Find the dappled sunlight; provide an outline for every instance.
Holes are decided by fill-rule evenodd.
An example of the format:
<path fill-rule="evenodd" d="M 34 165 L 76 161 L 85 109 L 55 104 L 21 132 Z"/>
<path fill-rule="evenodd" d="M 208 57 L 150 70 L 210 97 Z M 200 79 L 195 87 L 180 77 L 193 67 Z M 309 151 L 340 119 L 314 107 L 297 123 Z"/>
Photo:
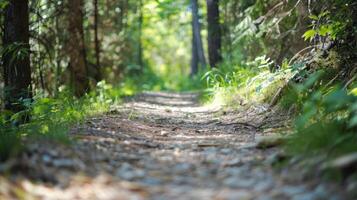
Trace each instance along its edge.
<path fill-rule="evenodd" d="M 121 181 L 118 179 L 113 178 L 109 175 L 103 174 L 95 177 L 88 177 L 81 175 L 72 176 L 69 181 L 69 185 L 64 188 L 57 187 L 57 188 L 44 184 L 38 183 L 32 183 L 27 180 L 22 180 L 15 183 L 16 184 L 10 186 L 9 182 L 8 188 L 2 188 L 10 193 L 16 191 L 16 193 L 22 194 L 25 199 L 61 199 L 65 200 L 82 199 L 115 199 L 119 200 L 130 199 L 138 199 L 136 200 L 144 199 L 147 195 L 147 191 L 143 188 L 136 184 L 125 181 Z M 11 198 L 9 196 L 3 198 Z"/>
<path fill-rule="evenodd" d="M 168 81 L 178 76 L 184 76 L 189 74 L 190 57 L 188 53 L 190 50 L 190 38 L 186 36 L 190 35 L 190 14 L 188 11 L 188 6 L 184 1 L 160 2 L 150 1 L 144 7 L 144 22 L 145 26 L 143 30 L 143 34 L 144 56 L 148 61 L 150 65 L 156 73 L 163 77 Z"/>
<path fill-rule="evenodd" d="M 0 200 L 60 200 L 187 200 L 354 200 L 357 195 L 357 66 L 357 1 L 351 0 L 152 0 L 0 0 L 0 85 Z"/>

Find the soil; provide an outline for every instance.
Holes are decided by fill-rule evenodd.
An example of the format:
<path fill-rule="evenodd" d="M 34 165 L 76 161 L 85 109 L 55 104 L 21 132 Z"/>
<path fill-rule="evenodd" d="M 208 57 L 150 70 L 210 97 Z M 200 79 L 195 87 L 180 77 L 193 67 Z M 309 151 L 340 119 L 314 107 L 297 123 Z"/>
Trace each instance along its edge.
<path fill-rule="evenodd" d="M 109 113 L 91 118 L 71 130 L 70 135 L 76 140 L 70 145 L 46 142 L 33 142 L 21 156 L 0 166 L 0 168 L 11 168 L 12 174 L 0 176 L 0 199 L 103 199 L 107 200 L 134 199 L 153 199 L 161 200 L 184 199 L 221 200 L 226 199 L 291 200 L 344 199 L 336 186 L 324 182 L 315 178 L 307 179 L 300 174 L 303 172 L 275 166 L 285 156 L 279 146 L 280 141 L 275 139 L 275 133 L 288 127 L 289 117 L 285 112 L 258 105 L 229 110 L 211 106 L 203 106 L 199 104 L 199 95 L 195 93 L 146 92 L 129 99 L 121 105 L 113 105 Z"/>

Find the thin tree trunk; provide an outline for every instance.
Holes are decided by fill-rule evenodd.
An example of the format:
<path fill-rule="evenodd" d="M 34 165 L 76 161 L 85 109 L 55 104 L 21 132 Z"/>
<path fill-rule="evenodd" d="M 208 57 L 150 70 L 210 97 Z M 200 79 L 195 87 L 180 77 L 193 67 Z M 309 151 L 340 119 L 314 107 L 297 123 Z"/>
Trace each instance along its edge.
<path fill-rule="evenodd" d="M 232 52 L 232 43 L 231 32 L 231 26 L 230 13 L 229 4 L 227 1 L 224 6 L 224 23 L 223 27 L 224 31 L 220 33 L 222 34 L 223 32 L 224 40 L 224 44 L 221 46 L 226 47 L 225 51 L 230 52 Z"/>
<path fill-rule="evenodd" d="M 142 39 L 142 34 L 143 18 L 143 1 L 141 0 L 139 0 L 139 20 L 138 35 L 139 33 L 138 40 L 139 40 L 138 43 L 138 66 L 139 64 L 141 71 L 143 67 L 143 56 Z"/>
<path fill-rule="evenodd" d="M 198 8 L 198 4 L 197 0 L 191 0 L 192 12 L 192 32 L 193 36 L 192 43 L 192 48 L 193 52 L 192 54 L 191 71 L 191 75 L 192 75 L 196 74 L 198 70 L 195 70 L 196 65 L 203 67 L 207 66 L 206 65 L 206 60 L 204 54 L 202 39 L 201 34 L 201 29 L 199 21 Z"/>
<path fill-rule="evenodd" d="M 59 25 L 60 23 L 60 19 L 58 14 L 59 12 L 57 6 L 56 9 L 56 13 L 57 15 L 55 21 L 56 39 L 55 58 L 56 56 L 56 65 L 55 82 L 56 80 L 55 87 L 55 95 L 57 98 L 59 91 L 60 84 L 61 66 L 61 62 L 60 53 L 61 49 L 60 45 L 61 41 L 60 36 L 60 29 Z"/>
<path fill-rule="evenodd" d="M 94 6 L 94 29 L 95 45 L 95 49 L 96 67 L 96 73 L 94 77 L 97 82 L 98 82 L 102 80 L 101 68 L 100 63 L 100 45 L 98 33 L 98 23 L 99 19 L 98 12 L 98 0 L 94 0 L 93 2 Z"/>
<path fill-rule="evenodd" d="M 219 6 L 219 0 L 206 0 L 207 4 L 207 13 L 208 33 L 208 49 L 210 66 L 213 67 L 217 67 L 217 65 L 221 60 L 222 59 L 221 54 L 221 28 L 219 20 L 220 19 Z"/>
<path fill-rule="evenodd" d="M 10 0 L 5 10 L 3 43 L 6 50 L 3 56 L 3 61 L 5 89 L 5 109 L 15 112 L 23 111 L 26 108 L 17 102 L 21 99 L 32 99 L 31 80 L 30 55 L 29 36 L 29 9 L 28 0 Z"/>
<path fill-rule="evenodd" d="M 68 50 L 70 61 L 69 65 L 70 67 L 72 87 L 73 87 L 74 93 L 77 97 L 83 96 L 89 89 L 89 83 L 87 75 L 87 65 L 85 47 L 84 41 L 83 20 L 83 0 L 68 0 L 69 16 L 68 14 L 69 20 L 69 25 L 68 29 L 69 33 L 69 50 Z"/>
<path fill-rule="evenodd" d="M 191 69 L 190 76 L 193 76 L 197 74 L 198 72 L 198 62 L 197 45 L 196 38 L 194 37 L 192 37 L 192 51 L 191 58 L 192 56 L 191 61 Z"/>
<path fill-rule="evenodd" d="M 43 73 L 42 64 L 43 66 L 43 60 L 41 52 L 41 45 L 39 41 L 37 45 L 38 47 L 38 60 L 37 60 L 39 76 L 39 81 L 41 86 L 41 90 L 42 89 L 44 93 L 46 89 L 45 84 Z M 40 27 L 40 18 L 38 18 L 37 23 L 38 28 L 37 32 L 38 30 L 37 40 L 40 41 L 41 34 Z"/>

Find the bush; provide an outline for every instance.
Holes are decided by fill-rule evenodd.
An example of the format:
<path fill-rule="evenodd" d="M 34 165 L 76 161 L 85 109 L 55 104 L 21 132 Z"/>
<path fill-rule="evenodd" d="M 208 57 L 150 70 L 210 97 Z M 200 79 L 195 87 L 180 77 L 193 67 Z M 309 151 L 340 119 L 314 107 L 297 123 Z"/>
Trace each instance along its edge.
<path fill-rule="evenodd" d="M 346 90 L 337 85 L 333 86 L 326 85 L 323 71 L 319 71 L 310 76 L 304 83 L 293 86 L 285 96 L 282 102 L 286 105 L 294 105 L 298 111 L 295 123 L 294 133 L 288 141 L 286 146 L 288 151 L 293 154 L 302 154 L 310 156 L 324 154 L 328 157 L 334 157 L 343 154 L 357 151 L 357 97 L 353 93 Z"/>

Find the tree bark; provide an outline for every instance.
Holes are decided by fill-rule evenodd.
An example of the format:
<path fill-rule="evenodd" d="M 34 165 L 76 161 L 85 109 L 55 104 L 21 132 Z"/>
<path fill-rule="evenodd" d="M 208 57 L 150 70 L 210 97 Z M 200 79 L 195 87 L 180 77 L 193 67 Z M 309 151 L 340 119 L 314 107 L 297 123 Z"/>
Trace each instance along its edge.
<path fill-rule="evenodd" d="M 4 27 L 3 44 L 6 50 L 3 56 L 3 62 L 5 90 L 5 109 L 15 113 L 23 110 L 26 108 L 19 101 L 20 99 L 32 99 L 31 78 L 30 56 L 29 35 L 29 9 L 28 0 L 10 0 L 5 9 Z"/>
<path fill-rule="evenodd" d="M 192 53 L 191 57 L 192 55 L 191 62 L 191 70 L 190 75 L 193 76 L 197 74 L 198 72 L 198 62 L 197 45 L 196 38 L 194 37 L 192 37 Z"/>
<path fill-rule="evenodd" d="M 96 73 L 94 77 L 97 82 L 101 81 L 102 79 L 101 69 L 100 62 L 100 43 L 98 33 L 98 25 L 99 21 L 98 10 L 98 0 L 93 0 L 94 8 L 94 31 L 95 45 L 95 49 L 96 67 Z"/>
<path fill-rule="evenodd" d="M 138 12 L 139 10 L 138 31 L 138 49 L 138 64 L 140 67 L 140 71 L 142 71 L 143 67 L 143 54 L 142 39 L 142 35 L 143 27 L 142 29 L 143 23 L 143 1 L 141 0 L 139 0 L 139 5 Z"/>
<path fill-rule="evenodd" d="M 198 7 L 198 3 L 197 0 L 191 0 L 192 14 L 192 42 L 192 52 L 191 71 L 191 75 L 195 75 L 198 71 L 198 66 L 205 67 L 206 65 L 206 60 L 204 54 L 202 39 L 201 34 L 201 29 L 199 21 Z"/>
<path fill-rule="evenodd" d="M 68 16 L 69 20 L 68 32 L 69 32 L 69 41 L 68 47 L 69 47 L 68 51 L 70 60 L 69 64 L 71 75 L 71 81 L 74 93 L 77 97 L 83 96 L 89 89 L 89 82 L 87 74 L 87 66 L 85 46 L 84 41 L 83 18 L 83 0 L 68 0 L 68 4 L 69 12 Z"/>
<path fill-rule="evenodd" d="M 221 54 L 221 28 L 219 20 L 220 19 L 219 6 L 219 0 L 206 0 L 207 4 L 207 13 L 208 33 L 208 49 L 210 66 L 213 67 L 217 67 L 217 65 L 221 60 L 222 59 Z"/>

